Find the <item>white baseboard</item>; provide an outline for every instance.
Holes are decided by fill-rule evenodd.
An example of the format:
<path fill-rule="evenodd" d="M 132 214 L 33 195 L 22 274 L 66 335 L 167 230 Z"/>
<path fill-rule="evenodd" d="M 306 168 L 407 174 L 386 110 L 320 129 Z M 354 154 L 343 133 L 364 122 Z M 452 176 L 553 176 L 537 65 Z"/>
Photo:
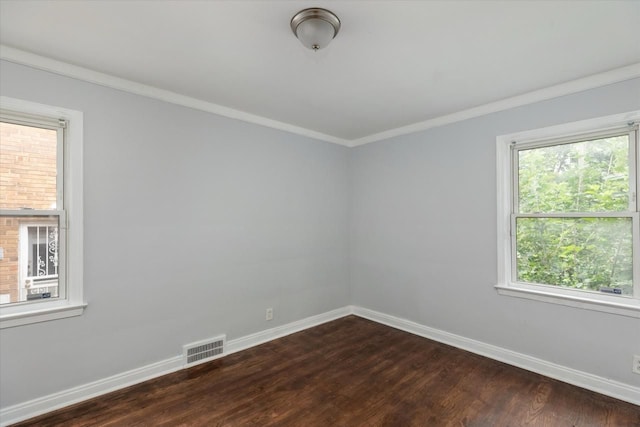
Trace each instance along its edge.
<path fill-rule="evenodd" d="M 640 406 L 640 388 L 553 363 L 527 355 L 426 326 L 408 320 L 353 305 L 352 310 L 353 314 L 370 320 L 468 351 L 555 379 L 583 388 Z"/>
<path fill-rule="evenodd" d="M 114 391 L 182 369 L 183 365 L 183 359 L 181 355 L 151 364 L 106 378 L 32 400 L 5 408 L 0 409 L 0 426 L 5 426 L 80 402 L 100 395 Z"/>
<path fill-rule="evenodd" d="M 404 319 L 356 306 L 345 307 L 232 340 L 226 342 L 225 356 L 242 350 L 352 314 L 398 329 L 459 348 L 515 366 L 634 404 L 640 405 L 640 388 L 614 381 L 502 348 L 426 326 Z M 90 383 L 5 408 L 0 409 L 0 426 L 5 426 L 24 420 L 107 393 L 183 369 L 183 356 L 177 356 Z"/>
<path fill-rule="evenodd" d="M 290 334 L 297 332 L 352 314 L 352 307 L 348 306 L 314 316 L 256 333 L 232 340 L 226 342 L 225 356 L 226 355 L 247 349 Z"/>
<path fill-rule="evenodd" d="M 183 356 L 180 355 L 103 379 L 8 407 L 0 409 L 0 426 L 5 426 L 56 410 L 82 401 L 164 375 L 177 371 L 184 368 Z M 351 307 L 348 306 L 307 318 L 226 342 L 225 356 L 272 340 L 352 314 Z"/>

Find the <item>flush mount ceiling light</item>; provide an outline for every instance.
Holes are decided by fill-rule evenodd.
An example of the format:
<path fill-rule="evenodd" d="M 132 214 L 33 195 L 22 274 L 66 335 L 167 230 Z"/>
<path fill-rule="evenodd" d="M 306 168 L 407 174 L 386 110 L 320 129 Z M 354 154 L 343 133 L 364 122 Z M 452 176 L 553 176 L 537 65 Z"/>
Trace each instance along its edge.
<path fill-rule="evenodd" d="M 326 47 L 333 38 L 338 34 L 341 24 L 337 16 L 328 10 L 320 8 L 309 8 L 301 11 L 294 15 L 290 23 L 292 31 L 304 46 L 315 51 Z"/>

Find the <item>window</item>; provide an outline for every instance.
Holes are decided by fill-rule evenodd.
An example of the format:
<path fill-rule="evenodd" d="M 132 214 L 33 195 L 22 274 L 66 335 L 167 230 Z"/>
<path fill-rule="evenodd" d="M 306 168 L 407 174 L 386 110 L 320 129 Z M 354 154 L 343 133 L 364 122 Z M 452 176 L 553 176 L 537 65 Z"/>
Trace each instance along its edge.
<path fill-rule="evenodd" d="M 80 112 L 0 97 L 0 324 L 2 328 L 78 315 L 82 313 L 85 306 L 82 296 L 82 116 Z"/>
<path fill-rule="evenodd" d="M 638 209 L 638 132 L 639 112 L 620 115 L 498 137 L 498 202 L 499 282 L 496 287 L 501 294 L 540 300 L 636 317 L 640 317 L 640 239 Z"/>
<path fill-rule="evenodd" d="M 18 259 L 19 263 L 19 273 L 17 301 L 25 301 L 48 298 L 59 298 L 58 290 L 59 286 L 58 275 L 60 258 L 58 251 L 59 246 L 58 235 L 59 224 L 53 220 L 48 223 L 30 224 L 20 224 Z"/>

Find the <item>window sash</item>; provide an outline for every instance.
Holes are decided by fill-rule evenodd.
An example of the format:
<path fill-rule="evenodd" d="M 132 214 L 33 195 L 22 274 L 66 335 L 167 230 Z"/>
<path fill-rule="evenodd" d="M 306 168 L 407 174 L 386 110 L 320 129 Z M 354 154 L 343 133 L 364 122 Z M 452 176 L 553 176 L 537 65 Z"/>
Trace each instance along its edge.
<path fill-rule="evenodd" d="M 632 222 L 632 264 L 633 298 L 640 298 L 640 214 L 637 212 L 626 212 L 628 213 L 586 214 L 512 214 L 510 226 L 511 262 L 511 282 L 518 285 L 541 286 L 548 288 L 553 288 L 572 289 L 582 292 L 598 292 L 556 285 L 540 283 L 523 282 L 517 280 L 518 273 L 517 256 L 517 243 L 516 222 L 518 218 L 619 218 L 631 218 Z M 629 297 L 631 296 L 619 295 L 621 297 Z"/>
<path fill-rule="evenodd" d="M 511 154 L 510 160 L 511 188 L 510 241 L 510 263 L 511 283 L 522 287 L 553 289 L 562 289 L 580 292 L 588 292 L 601 296 L 600 292 L 590 290 L 576 289 L 569 287 L 540 283 L 521 282 L 517 280 L 517 243 L 516 222 L 518 218 L 632 218 L 632 264 L 633 296 L 615 295 L 616 298 L 640 298 L 640 219 L 639 215 L 640 205 L 637 194 L 638 186 L 638 168 L 640 164 L 640 154 L 638 146 L 639 134 L 638 125 L 633 122 L 624 127 L 618 127 L 570 136 L 558 137 L 532 141 L 520 142 L 512 141 L 510 146 Z M 626 211 L 576 212 L 527 213 L 519 213 L 519 151 L 575 143 L 610 137 L 620 136 L 628 134 L 629 172 L 629 205 Z"/>
<path fill-rule="evenodd" d="M 0 122 L 8 123 L 37 128 L 55 130 L 57 139 L 56 144 L 56 209 L 0 209 L 0 216 L 21 217 L 57 217 L 58 221 L 58 297 L 45 300 L 20 301 L 2 305 L 5 307 L 14 307 L 32 304 L 40 304 L 67 299 L 68 293 L 66 276 L 67 264 L 67 218 L 64 193 L 65 195 L 64 179 L 66 172 L 64 168 L 65 150 L 65 130 L 67 126 L 67 121 L 63 119 L 0 109 Z M 20 289 L 20 282 L 17 289 Z"/>
<path fill-rule="evenodd" d="M 621 127 L 600 131 L 579 134 L 579 135 L 533 141 L 520 142 L 514 141 L 511 144 L 511 181 L 512 191 L 511 210 L 512 214 L 520 214 L 519 209 L 520 194 L 519 193 L 519 152 L 526 150 L 571 144 L 612 137 L 626 135 L 628 136 L 629 188 L 629 202 L 627 211 L 614 211 L 617 213 L 638 211 L 637 182 L 637 166 L 640 162 L 639 155 L 637 147 L 638 143 L 638 124 L 632 124 L 631 126 Z M 580 213 L 580 216 L 587 217 L 595 213 L 599 216 L 604 215 L 606 211 L 600 212 Z M 561 215 L 569 215 L 569 212 L 561 213 Z M 553 213 L 544 213 L 544 215 L 550 215 Z"/>
<path fill-rule="evenodd" d="M 64 179 L 65 171 L 64 167 L 65 151 L 65 130 L 68 124 L 65 119 L 55 119 L 47 117 L 22 113 L 18 113 L 2 109 L 0 109 L 0 122 L 8 123 L 45 129 L 55 130 L 57 138 L 56 147 L 56 208 L 61 210 L 65 209 L 64 200 Z M 5 209 L 0 210 L 5 212 Z"/>
<path fill-rule="evenodd" d="M 42 217 L 46 217 L 57 218 L 58 226 L 58 297 L 43 302 L 62 300 L 67 299 L 67 292 L 68 288 L 66 279 L 67 275 L 67 216 L 65 210 L 37 210 L 4 210 L 0 211 L 0 217 L 21 217 L 25 218 Z M 3 304 L 3 307 L 11 307 L 32 304 L 41 304 L 44 300 L 32 300 L 30 301 L 20 301 L 7 304 Z M 41 225 L 45 224 L 38 222 L 23 224 L 21 227 L 28 227 Z M 19 250 L 19 256 L 22 256 L 22 250 Z M 20 290 L 20 283 L 18 287 Z"/>

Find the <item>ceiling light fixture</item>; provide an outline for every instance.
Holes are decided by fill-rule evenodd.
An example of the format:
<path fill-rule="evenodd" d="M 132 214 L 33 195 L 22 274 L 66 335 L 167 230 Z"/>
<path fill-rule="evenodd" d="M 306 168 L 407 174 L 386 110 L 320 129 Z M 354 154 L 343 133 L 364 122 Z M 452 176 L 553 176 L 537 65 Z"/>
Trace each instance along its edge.
<path fill-rule="evenodd" d="M 328 10 L 320 8 L 309 8 L 301 11 L 294 15 L 290 23 L 292 31 L 304 46 L 315 51 L 326 47 L 333 38 L 338 34 L 341 24 L 337 16 Z"/>

